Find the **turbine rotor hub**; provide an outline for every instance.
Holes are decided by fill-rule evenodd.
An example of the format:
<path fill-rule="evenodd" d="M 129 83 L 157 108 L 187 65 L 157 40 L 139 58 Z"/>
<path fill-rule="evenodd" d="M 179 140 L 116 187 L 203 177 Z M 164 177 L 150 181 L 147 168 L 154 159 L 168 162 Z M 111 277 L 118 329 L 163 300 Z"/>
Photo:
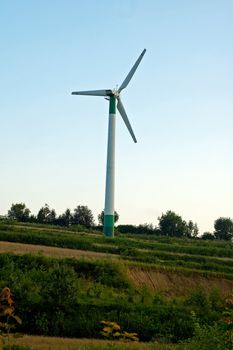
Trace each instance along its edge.
<path fill-rule="evenodd" d="M 113 96 L 118 97 L 119 97 L 119 93 L 117 89 L 118 88 L 112 90 L 112 92 Z"/>

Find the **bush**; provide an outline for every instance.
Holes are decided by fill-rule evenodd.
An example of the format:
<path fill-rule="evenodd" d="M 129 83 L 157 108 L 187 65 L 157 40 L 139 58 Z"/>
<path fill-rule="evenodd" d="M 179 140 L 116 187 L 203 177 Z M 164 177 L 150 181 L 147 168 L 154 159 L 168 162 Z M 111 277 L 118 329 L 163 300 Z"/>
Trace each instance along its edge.
<path fill-rule="evenodd" d="M 178 346 L 177 350 L 208 350 L 212 349 L 219 350 L 232 350 L 233 346 L 233 341 L 232 334 L 228 332 L 224 332 L 222 328 L 218 325 L 216 324 L 213 326 L 204 326 L 202 327 L 197 331 L 195 336 L 187 341 L 182 343 Z"/>

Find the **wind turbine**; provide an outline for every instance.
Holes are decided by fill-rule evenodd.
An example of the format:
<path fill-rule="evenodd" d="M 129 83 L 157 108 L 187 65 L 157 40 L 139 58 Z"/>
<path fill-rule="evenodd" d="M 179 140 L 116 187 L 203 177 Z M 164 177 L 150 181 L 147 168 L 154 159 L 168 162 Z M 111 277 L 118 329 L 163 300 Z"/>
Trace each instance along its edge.
<path fill-rule="evenodd" d="M 103 233 L 107 237 L 114 237 L 114 204 L 115 170 L 115 126 L 116 108 L 117 108 L 132 138 L 135 143 L 137 142 L 136 138 L 133 131 L 121 100 L 120 95 L 121 91 L 126 88 L 135 72 L 143 57 L 147 49 L 144 49 L 141 54 L 138 58 L 123 82 L 118 89 L 114 89 L 86 91 L 82 91 L 72 92 L 72 95 L 104 96 L 109 102 L 109 118 L 108 131 L 107 154 L 106 181 L 105 194 L 104 221 Z"/>

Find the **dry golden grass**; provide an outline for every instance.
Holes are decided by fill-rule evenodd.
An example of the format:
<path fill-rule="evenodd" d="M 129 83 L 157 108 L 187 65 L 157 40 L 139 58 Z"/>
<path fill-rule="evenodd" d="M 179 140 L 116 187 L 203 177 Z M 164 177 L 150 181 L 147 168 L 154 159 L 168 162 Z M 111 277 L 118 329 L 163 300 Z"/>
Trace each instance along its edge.
<path fill-rule="evenodd" d="M 28 244 L 10 242 L 0 241 L 0 253 L 4 253 L 25 254 L 34 254 L 38 253 L 47 256 L 52 256 L 60 258 L 64 258 L 68 257 L 70 258 L 91 257 L 97 258 L 102 257 L 117 257 L 117 255 L 106 253 L 88 251 L 65 248 L 52 247 L 48 246 Z"/>
<path fill-rule="evenodd" d="M 36 336 L 32 336 L 26 335 L 20 338 L 11 338 L 11 344 L 21 345 L 25 346 L 29 346 L 31 350 L 90 350 L 98 346 L 98 350 L 108 345 L 112 346 L 113 349 L 115 345 L 119 345 L 120 349 L 140 350 L 173 349 L 173 346 L 162 346 L 158 344 L 146 343 L 132 343 L 125 343 L 117 341 L 110 341 L 94 339 L 80 339 L 66 338 L 54 337 Z"/>

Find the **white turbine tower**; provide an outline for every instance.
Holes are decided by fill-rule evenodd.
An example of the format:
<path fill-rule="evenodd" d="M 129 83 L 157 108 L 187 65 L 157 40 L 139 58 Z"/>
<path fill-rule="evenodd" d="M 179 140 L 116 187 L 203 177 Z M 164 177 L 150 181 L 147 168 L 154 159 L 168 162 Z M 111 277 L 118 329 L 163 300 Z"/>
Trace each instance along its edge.
<path fill-rule="evenodd" d="M 108 133 L 107 156 L 106 183 L 105 197 L 104 218 L 104 225 L 103 232 L 105 236 L 110 237 L 114 237 L 114 213 L 115 211 L 114 206 L 115 164 L 115 128 L 116 106 L 132 137 L 135 144 L 137 141 L 122 103 L 120 98 L 120 94 L 122 90 L 126 88 L 135 72 L 143 57 L 147 49 L 144 49 L 121 85 L 119 89 L 115 89 L 86 91 L 71 92 L 74 95 L 104 96 L 104 97 L 109 100 L 109 118 Z"/>

